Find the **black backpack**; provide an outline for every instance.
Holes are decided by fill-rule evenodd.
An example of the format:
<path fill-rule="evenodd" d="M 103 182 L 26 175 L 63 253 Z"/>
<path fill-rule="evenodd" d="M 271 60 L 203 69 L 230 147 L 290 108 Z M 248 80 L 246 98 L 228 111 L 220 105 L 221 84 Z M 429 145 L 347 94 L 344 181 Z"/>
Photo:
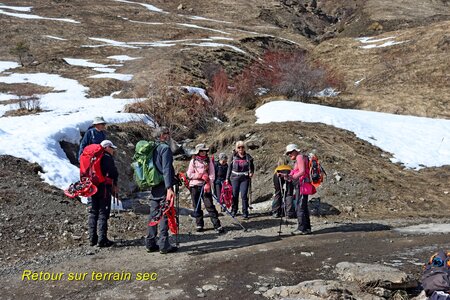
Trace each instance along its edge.
<path fill-rule="evenodd" d="M 430 296 L 436 291 L 450 292 L 450 252 L 442 250 L 440 251 L 431 256 L 427 264 L 424 265 L 424 269 L 421 281 L 422 282 L 422 286 L 428 298 Z"/>

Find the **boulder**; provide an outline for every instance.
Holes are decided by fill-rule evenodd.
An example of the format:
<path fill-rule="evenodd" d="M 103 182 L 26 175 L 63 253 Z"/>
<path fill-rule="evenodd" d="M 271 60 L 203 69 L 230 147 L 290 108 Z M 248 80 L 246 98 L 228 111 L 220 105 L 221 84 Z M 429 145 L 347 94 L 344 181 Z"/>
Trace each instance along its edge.
<path fill-rule="evenodd" d="M 404 272 L 392 267 L 378 264 L 357 263 L 345 262 L 341 262 L 336 265 L 335 271 L 340 279 L 344 281 L 355 282 L 366 285 L 376 286 L 389 289 L 403 289 L 412 288 L 417 286 L 417 281 Z"/>

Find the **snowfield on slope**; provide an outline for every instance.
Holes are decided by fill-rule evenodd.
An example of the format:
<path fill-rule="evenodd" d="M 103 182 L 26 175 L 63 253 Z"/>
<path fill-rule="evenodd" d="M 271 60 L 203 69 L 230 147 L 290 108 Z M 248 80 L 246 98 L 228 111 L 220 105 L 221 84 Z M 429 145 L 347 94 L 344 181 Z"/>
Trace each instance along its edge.
<path fill-rule="evenodd" d="M 391 162 L 396 163 L 402 163 L 408 168 L 419 169 L 425 167 L 438 167 L 450 164 L 450 120 L 428 118 L 349 109 L 342 109 L 325 106 L 288 101 L 274 101 L 263 105 L 256 110 L 257 123 L 261 124 L 273 122 L 284 122 L 291 121 L 314 122 L 322 123 L 354 132 L 358 138 L 365 140 L 387 152 L 392 153 Z M 297 141 L 288 141 L 294 143 Z"/>

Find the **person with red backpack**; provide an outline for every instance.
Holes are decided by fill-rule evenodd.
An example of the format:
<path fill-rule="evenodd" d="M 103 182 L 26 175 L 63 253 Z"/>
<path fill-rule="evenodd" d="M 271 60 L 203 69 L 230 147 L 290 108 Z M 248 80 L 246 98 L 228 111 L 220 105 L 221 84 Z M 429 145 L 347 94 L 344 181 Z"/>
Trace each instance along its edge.
<path fill-rule="evenodd" d="M 231 182 L 232 187 L 233 191 L 233 196 L 232 215 L 236 216 L 238 209 L 239 197 L 239 193 L 241 193 L 242 201 L 242 211 L 244 219 L 248 219 L 249 215 L 249 203 L 248 194 L 251 187 L 251 179 L 254 173 L 254 165 L 252 156 L 245 151 L 245 145 L 243 141 L 236 142 L 236 147 L 233 152 L 232 159 L 229 165 L 227 173 L 227 183 Z"/>
<path fill-rule="evenodd" d="M 189 179 L 189 187 L 191 194 L 192 202 L 194 210 L 193 217 L 196 217 L 196 228 L 197 232 L 202 232 L 204 227 L 203 212 L 201 208 L 201 204 L 202 198 L 209 215 L 212 223 L 216 232 L 221 233 L 225 232 L 218 217 L 218 213 L 213 203 L 212 194 L 211 183 L 214 183 L 215 177 L 215 171 L 213 162 L 208 155 L 209 148 L 204 144 L 198 144 L 195 148 L 194 156 L 191 160 L 187 171 L 187 175 Z"/>
<path fill-rule="evenodd" d="M 308 157 L 299 153 L 301 152 L 296 144 L 290 144 L 286 146 L 285 154 L 292 160 L 295 161 L 294 167 L 289 175 L 289 179 L 294 183 L 296 199 L 296 210 L 298 222 L 298 228 L 291 233 L 294 235 L 304 235 L 311 234 L 310 214 L 308 206 L 308 196 L 311 192 L 305 192 L 303 188 L 310 182 L 308 168 Z"/>
<path fill-rule="evenodd" d="M 113 154 L 117 147 L 110 140 L 104 140 L 100 144 L 104 151 L 100 159 L 100 164 L 101 174 L 98 173 L 96 182 L 97 192 L 92 197 L 92 204 L 89 210 L 88 222 L 90 245 L 93 246 L 97 245 L 100 247 L 110 247 L 114 243 L 108 239 L 107 236 L 108 225 L 107 223 L 110 215 L 111 205 L 111 193 L 118 194 L 118 187 L 117 183 L 119 174 L 114 162 Z"/>

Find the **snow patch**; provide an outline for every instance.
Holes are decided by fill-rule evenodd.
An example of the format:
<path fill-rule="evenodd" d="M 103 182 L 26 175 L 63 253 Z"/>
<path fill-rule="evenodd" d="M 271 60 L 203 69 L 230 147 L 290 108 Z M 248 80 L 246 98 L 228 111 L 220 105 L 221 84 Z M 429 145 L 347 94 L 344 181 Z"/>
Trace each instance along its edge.
<path fill-rule="evenodd" d="M 6 9 L 18 11 L 23 12 L 30 12 L 32 8 L 31 6 L 27 7 L 11 6 L 5 5 L 1 3 L 0 4 L 0 9 Z"/>
<path fill-rule="evenodd" d="M 144 7 L 153 12 L 164 13 L 168 13 L 164 11 L 163 10 L 156 7 L 152 5 L 143 3 L 136 2 L 124 0 L 113 0 L 113 1 L 125 3 L 132 4 L 140 5 Z"/>
<path fill-rule="evenodd" d="M 425 234 L 446 233 L 450 233 L 450 224 L 449 224 L 448 224 L 426 223 L 428 224 L 422 224 L 405 227 L 397 228 L 393 229 L 393 230 L 401 233 L 414 234 Z"/>
<path fill-rule="evenodd" d="M 206 93 L 205 89 L 200 88 L 196 87 L 187 86 L 183 86 L 188 92 L 188 93 L 192 94 L 196 94 L 200 96 L 204 99 L 208 101 L 210 101 L 209 97 L 206 94 Z"/>
<path fill-rule="evenodd" d="M 11 69 L 13 69 L 19 67 L 21 66 L 18 63 L 10 61 L 0 61 L 0 73 L 1 73 L 6 70 Z"/>
<path fill-rule="evenodd" d="M 133 77 L 133 75 L 132 74 L 128 74 L 110 73 L 106 73 L 104 74 L 100 74 L 89 76 L 89 78 L 109 78 L 124 81 L 130 81 Z"/>
<path fill-rule="evenodd" d="M 45 171 L 41 176 L 45 181 L 60 188 L 67 188 L 69 184 L 79 179 L 79 169 L 70 163 L 58 142 L 63 141 L 78 144 L 81 138 L 80 131 L 86 131 L 95 116 L 103 116 L 108 123 L 116 123 L 125 122 L 143 117 L 135 114 L 119 113 L 125 105 L 136 100 L 124 99 L 117 99 L 110 96 L 99 98 L 86 98 L 88 88 L 80 84 L 76 80 L 64 78 L 58 75 L 42 73 L 34 73 L 32 74 L 12 74 L 8 76 L 0 76 L 0 82 L 11 84 L 16 83 L 30 83 L 53 88 L 53 92 L 40 96 L 41 106 L 45 111 L 39 114 L 13 117 L 6 117 L 0 118 L 0 155 L 13 155 L 41 165 Z"/>
<path fill-rule="evenodd" d="M 63 58 L 69 65 L 76 66 L 87 67 L 92 68 L 96 68 L 107 67 L 107 65 L 90 62 L 90 60 L 89 59 L 85 59 L 67 58 Z"/>
<path fill-rule="evenodd" d="M 0 10 L 0 14 L 6 15 L 8 16 L 20 18 L 25 19 L 31 19 L 46 20 L 50 20 L 66 22 L 71 23 L 80 23 L 80 22 L 70 19 L 60 18 L 56 18 L 42 17 L 37 15 L 27 14 L 15 13 L 7 12 L 1 9 Z"/>
<path fill-rule="evenodd" d="M 45 35 L 43 36 L 48 38 L 57 40 L 62 41 L 67 41 L 67 39 L 59 37 L 49 35 Z"/>
<path fill-rule="evenodd" d="M 408 168 L 419 169 L 425 167 L 438 167 L 450 164 L 450 120 L 398 115 L 385 113 L 348 109 L 343 109 L 291 101 L 274 101 L 263 105 L 256 110 L 257 124 L 276 122 L 297 121 L 310 122 L 318 122 L 355 132 L 357 137 L 367 141 L 385 151 L 393 154 L 391 161 L 395 163 L 402 163 Z"/>
<path fill-rule="evenodd" d="M 235 51 L 240 53 L 247 54 L 246 52 L 235 46 L 230 45 L 226 44 L 217 43 L 209 42 L 204 42 L 200 43 L 185 43 L 184 45 L 190 46 L 209 47 L 229 48 L 230 48 Z"/>
<path fill-rule="evenodd" d="M 131 57 L 127 55 L 113 55 L 115 56 L 111 56 L 107 57 L 107 58 L 119 61 L 121 62 L 133 60 L 139 59 L 142 57 Z"/>
<path fill-rule="evenodd" d="M 178 23 L 176 23 L 176 25 L 184 27 L 200 29 L 205 30 L 207 30 L 223 34 L 229 35 L 231 34 L 223 31 L 210 28 L 196 25 L 192 24 Z"/>

